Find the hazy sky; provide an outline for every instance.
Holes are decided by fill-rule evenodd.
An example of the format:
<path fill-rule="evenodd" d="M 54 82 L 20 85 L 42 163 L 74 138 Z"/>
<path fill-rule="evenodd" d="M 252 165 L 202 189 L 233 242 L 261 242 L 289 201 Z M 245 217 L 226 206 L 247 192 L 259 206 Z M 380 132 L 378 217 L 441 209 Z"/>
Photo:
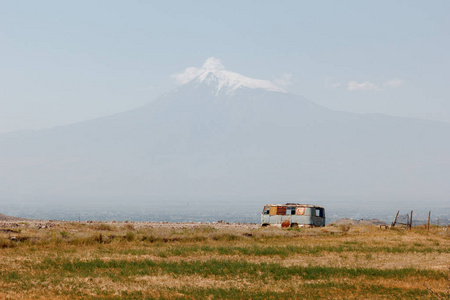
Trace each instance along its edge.
<path fill-rule="evenodd" d="M 122 111 L 140 106 L 177 86 L 174 74 L 178 74 L 188 67 L 200 68 L 208 57 L 218 57 L 228 70 L 255 78 L 269 80 L 291 93 L 298 94 L 330 108 L 358 112 L 376 112 L 450 122 L 450 1 L 176 1 L 0 1 L 0 132 L 48 127 L 85 120 Z"/>

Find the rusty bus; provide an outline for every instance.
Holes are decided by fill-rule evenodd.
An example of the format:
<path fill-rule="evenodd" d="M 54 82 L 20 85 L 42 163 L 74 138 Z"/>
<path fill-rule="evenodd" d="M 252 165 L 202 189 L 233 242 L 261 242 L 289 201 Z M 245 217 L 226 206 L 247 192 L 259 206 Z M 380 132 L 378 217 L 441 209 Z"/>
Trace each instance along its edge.
<path fill-rule="evenodd" d="M 325 226 L 325 209 L 322 207 L 308 204 L 290 203 L 284 204 L 269 204 L 265 205 L 261 216 L 261 226 L 267 226 L 271 225 L 285 227 L 316 227 Z"/>

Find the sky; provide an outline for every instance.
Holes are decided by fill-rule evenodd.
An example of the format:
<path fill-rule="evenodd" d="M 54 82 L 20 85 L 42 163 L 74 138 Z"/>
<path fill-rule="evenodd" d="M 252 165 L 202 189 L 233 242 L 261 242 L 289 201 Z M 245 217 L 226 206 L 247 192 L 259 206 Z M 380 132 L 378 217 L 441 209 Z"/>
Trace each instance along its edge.
<path fill-rule="evenodd" d="M 32 130 L 83 121 L 132 109 L 150 102 L 159 96 L 176 88 L 181 83 L 176 77 L 188 68 L 201 69 L 206 59 L 213 57 L 220 60 L 226 70 L 270 82 L 287 91 L 333 109 L 363 113 L 377 113 L 450 122 L 450 1 L 221 1 L 0 1 L 0 133 L 21 130 Z"/>

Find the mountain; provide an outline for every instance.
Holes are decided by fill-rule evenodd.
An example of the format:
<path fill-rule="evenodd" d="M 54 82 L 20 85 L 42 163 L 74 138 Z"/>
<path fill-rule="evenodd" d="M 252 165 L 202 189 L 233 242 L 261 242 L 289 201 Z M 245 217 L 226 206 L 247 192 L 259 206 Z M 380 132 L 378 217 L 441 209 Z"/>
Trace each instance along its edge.
<path fill-rule="evenodd" d="M 375 114 L 357 114 L 330 110 L 305 99 L 285 92 L 268 81 L 253 79 L 221 69 L 205 69 L 179 88 L 140 108 L 99 119 L 49 129 L 0 135 L 0 201 L 10 206 L 27 204 L 44 207 L 132 207 L 177 213 L 184 210 L 200 214 L 210 210 L 223 213 L 258 213 L 265 203 L 296 202 L 308 202 L 325 205 L 341 211 L 389 211 L 401 207 L 410 208 L 418 205 L 448 209 L 448 197 L 450 190 L 450 124 Z"/>

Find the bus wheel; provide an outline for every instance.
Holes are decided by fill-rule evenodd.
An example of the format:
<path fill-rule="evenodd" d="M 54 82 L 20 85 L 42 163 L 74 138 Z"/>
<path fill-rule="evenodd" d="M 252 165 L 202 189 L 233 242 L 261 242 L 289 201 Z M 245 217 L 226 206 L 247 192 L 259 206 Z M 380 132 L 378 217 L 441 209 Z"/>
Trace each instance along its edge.
<path fill-rule="evenodd" d="M 266 227 L 270 224 L 265 223 L 260 226 L 265 227 Z"/>
<path fill-rule="evenodd" d="M 291 228 L 297 228 L 300 226 L 296 223 L 292 223 L 291 226 Z"/>

